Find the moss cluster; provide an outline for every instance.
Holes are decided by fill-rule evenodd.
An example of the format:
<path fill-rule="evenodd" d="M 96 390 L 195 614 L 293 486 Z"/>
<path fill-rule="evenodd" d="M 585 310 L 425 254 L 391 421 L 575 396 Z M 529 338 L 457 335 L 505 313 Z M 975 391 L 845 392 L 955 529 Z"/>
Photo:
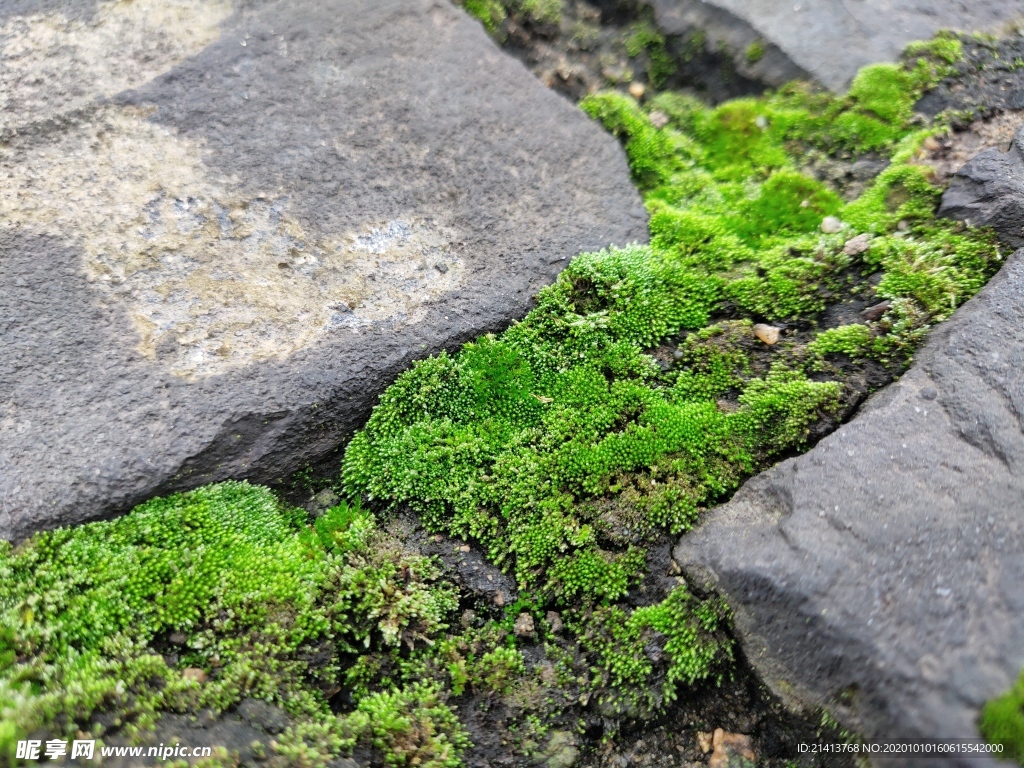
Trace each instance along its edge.
<path fill-rule="evenodd" d="M 957 58 L 957 40 L 944 38 L 914 47 L 903 64 L 866 68 L 845 97 L 833 97 L 801 85 L 712 107 L 680 94 L 662 94 L 643 105 L 619 93 L 596 93 L 581 106 L 621 139 L 650 214 L 651 243 L 580 255 L 536 299 L 535 310 L 505 331 L 416 363 L 391 386 L 345 453 L 341 482 L 347 495 L 378 510 L 412 509 L 431 531 L 471 541 L 518 584 L 516 603 L 473 607 L 444 580 L 439 563 L 411 550 L 355 503 L 338 506 L 313 523 L 263 489 L 233 482 L 149 502 L 120 520 L 38 535 L 18 547 L 0 549 L 0 755 L 25 733 L 134 735 L 151 727 L 161 712 L 225 711 L 247 697 L 271 701 L 294 718 L 271 755 L 287 764 L 320 765 L 331 756 L 368 748 L 387 765 L 455 766 L 468 743 L 460 712 L 470 701 L 505 712 L 501 727 L 509 749 L 537 759 L 549 734 L 581 730 L 581 706 L 599 712 L 608 733 L 618 722 L 652 716 L 677 696 L 680 687 L 726 675 L 731 658 L 727 608 L 650 569 L 647 552 L 658 538 L 686 531 L 701 511 L 729 496 L 745 477 L 806 443 L 813 428 L 836 416 L 846 388 L 837 360 L 875 360 L 898 372 L 929 329 L 977 291 L 998 265 L 999 251 L 988 233 L 934 220 L 939 190 L 914 158 L 930 130 L 911 124 L 913 101 Z M 800 158 L 811 148 L 830 153 L 878 152 L 892 162 L 859 199 L 849 202 L 800 170 Z M 827 328 L 825 310 L 862 289 L 867 275 L 886 310 L 875 320 Z M 496 0 L 465 0 L 466 8 L 496 26 L 510 7 Z M 768 322 L 799 332 L 770 347 L 756 337 L 753 325 Z M 637 54 L 659 42 L 638 28 Z M 541 13 L 546 4 L 519 2 L 516 12 Z M 535 625 L 533 634 L 516 630 L 524 613 Z"/>
<path fill-rule="evenodd" d="M 445 620 L 459 603 L 451 586 L 438 580 L 439 570 L 433 561 L 411 554 L 378 532 L 372 518 L 357 508 L 339 505 L 310 527 L 304 511 L 285 508 L 269 490 L 240 483 L 226 483 L 146 503 L 122 519 L 39 535 L 17 548 L 0 550 L 0 756 L 12 759 L 15 740 L 40 731 L 71 737 L 82 731 L 102 739 L 106 727 L 92 716 L 109 710 L 118 714 L 113 726 L 129 736 L 153 727 L 159 712 L 221 711 L 248 697 L 274 702 L 302 723 L 279 738 L 281 756 L 331 754 L 365 742 L 382 748 L 393 764 L 455 766 L 467 739 L 436 685 L 397 672 L 361 698 L 352 713 L 336 718 L 327 705 L 329 691 L 368 663 L 415 652 L 448 627 Z M 184 671 L 204 670 L 204 682 Z M 313 649 L 324 651 L 314 665 Z"/>
<path fill-rule="evenodd" d="M 504 34 L 501 29 L 502 25 L 506 18 L 512 18 L 529 24 L 556 25 L 560 23 L 562 18 L 562 0 L 456 0 L 456 4 L 462 6 L 466 12 L 480 21 L 489 34 L 502 40 Z"/>
<path fill-rule="evenodd" d="M 980 723 L 981 734 L 991 743 L 1001 745 L 1005 748 L 1002 757 L 1024 765 L 1024 672 L 1010 691 L 986 704 L 982 712 Z"/>

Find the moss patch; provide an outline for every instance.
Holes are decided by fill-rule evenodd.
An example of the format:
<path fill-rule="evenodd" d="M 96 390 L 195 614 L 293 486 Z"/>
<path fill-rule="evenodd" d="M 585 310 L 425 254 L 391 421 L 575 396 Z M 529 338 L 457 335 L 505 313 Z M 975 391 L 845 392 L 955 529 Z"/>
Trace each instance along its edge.
<path fill-rule="evenodd" d="M 1002 696 L 987 703 L 983 709 L 979 725 L 982 734 L 990 743 L 1001 745 L 1004 749 L 1003 758 L 1016 761 L 1019 765 L 1024 765 L 1024 673 L 1013 687 Z"/>
<path fill-rule="evenodd" d="M 651 243 L 581 255 L 536 300 L 534 311 L 505 331 L 416 363 L 391 386 L 345 453 L 341 482 L 348 498 L 372 505 L 378 516 L 345 502 L 313 522 L 262 488 L 232 482 L 152 501 L 119 520 L 42 534 L 0 555 L 0 755 L 27 733 L 139 736 L 164 713 L 223 712 L 247 698 L 265 699 L 288 714 L 291 726 L 274 742 L 269 764 L 323 765 L 332 755 L 365 754 L 377 765 L 454 766 L 468 747 L 467 724 L 485 722 L 498 750 L 536 759 L 597 729 L 608 740 L 624 724 L 656 717 L 684 691 L 721 681 L 732 666 L 727 607 L 694 594 L 667 571 L 666 541 L 688 529 L 702 510 L 728 497 L 743 479 L 829 429 L 853 400 L 847 373 L 873 365 L 891 378 L 904 368 L 928 329 L 973 295 L 998 266 L 1000 253 L 990 234 L 934 219 L 939 190 L 913 158 L 933 127 L 912 126 L 911 105 L 955 60 L 958 41 L 944 38 L 912 49 L 905 63 L 867 68 L 844 98 L 797 86 L 712 107 L 680 94 L 662 94 L 643 105 L 619 93 L 596 93 L 582 107 L 621 139 L 651 216 Z M 517 594 L 485 599 L 454 587 L 437 560 L 419 554 L 408 537 L 390 532 L 389 515 L 412 511 L 438 541 L 470 542 L 514 580 Z M 811 149 L 826 153 L 878 153 L 891 163 L 859 198 L 849 203 L 797 167 Z M 836 321 L 836 308 L 872 305 L 876 311 L 857 321 Z M 510 5 L 473 4 L 492 25 Z M 638 28 L 637 55 L 650 55 L 658 40 Z M 781 336 L 770 346 L 754 330 L 769 322 Z M 523 2 L 516 12 L 540 14 L 546 4 Z"/>

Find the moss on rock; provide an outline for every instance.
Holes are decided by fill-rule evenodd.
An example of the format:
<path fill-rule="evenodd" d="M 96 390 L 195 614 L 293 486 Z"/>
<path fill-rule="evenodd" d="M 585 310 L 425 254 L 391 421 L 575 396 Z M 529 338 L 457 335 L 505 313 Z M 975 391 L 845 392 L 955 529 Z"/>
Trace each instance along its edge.
<path fill-rule="evenodd" d="M 231 482 L 151 501 L 119 520 L 41 534 L 0 554 L 0 755 L 25 733 L 138 735 L 166 712 L 228 711 L 246 697 L 272 702 L 293 718 L 268 759 L 313 766 L 360 748 L 387 765 L 455 766 L 467 746 L 465 702 L 500 711 L 501 742 L 524 756 L 543 754 L 550 733 L 582 733 L 581 707 L 598 712 L 607 731 L 664 710 L 683 685 L 710 684 L 728 674 L 732 658 L 727 608 L 672 579 L 645 593 L 654 542 L 687 530 L 702 510 L 728 497 L 742 480 L 833 424 L 849 395 L 838 355 L 857 366 L 872 360 L 896 375 L 930 328 L 973 295 L 999 266 L 999 250 L 989 233 L 934 219 L 939 190 L 913 158 L 932 127 L 913 124 L 911 105 L 956 60 L 958 40 L 943 38 L 911 48 L 904 63 L 867 68 L 846 96 L 837 97 L 800 85 L 711 107 L 681 94 L 660 94 L 643 106 L 621 93 L 598 93 L 581 106 L 621 139 L 651 215 L 651 243 L 580 255 L 537 298 L 532 313 L 506 330 L 418 362 L 392 385 L 345 453 L 341 484 L 349 499 L 372 503 L 379 520 L 354 503 L 341 503 L 313 522 L 263 488 Z M 412 509 L 434 534 L 472 542 L 515 580 L 520 595 L 511 605 L 479 605 L 446 581 L 440 564 L 380 527 L 387 510 Z M 798 167 L 810 149 L 835 153 L 877 152 L 892 161 L 861 197 L 849 203 Z M 828 310 L 866 290 L 887 303 L 875 319 L 830 324 Z M 466 0 L 466 7 L 494 29 L 511 5 Z M 753 324 L 769 321 L 787 333 L 771 347 L 754 336 Z M 550 16 L 551 3 L 521 2 L 514 11 Z M 633 41 L 649 56 L 659 40 L 646 34 Z"/>

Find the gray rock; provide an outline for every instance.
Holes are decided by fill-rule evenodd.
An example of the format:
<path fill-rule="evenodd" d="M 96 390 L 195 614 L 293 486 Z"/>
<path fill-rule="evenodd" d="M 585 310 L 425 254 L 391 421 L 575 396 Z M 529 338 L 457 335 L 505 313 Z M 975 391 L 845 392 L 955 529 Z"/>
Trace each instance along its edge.
<path fill-rule="evenodd" d="M 1024 247 L 1024 126 L 1018 129 L 1009 152 L 1005 153 L 993 148 L 983 151 L 956 173 L 943 197 L 939 214 L 967 222 L 976 226 L 991 226 L 998 232 L 1001 238 L 1015 248 Z"/>
<path fill-rule="evenodd" d="M 930 38 L 940 30 L 995 31 L 1024 15 L 1024 0 L 991 0 L 969 3 L 962 0 L 932 0 L 909 2 L 894 0 L 652 0 L 659 25 L 669 33 L 680 34 L 695 29 L 706 30 L 709 50 L 723 45 L 734 53 L 738 72 L 776 86 L 798 77 L 811 78 L 834 90 L 845 91 L 860 67 L 882 61 L 894 61 L 909 42 Z M 755 42 L 762 46 L 765 53 L 754 62 L 747 58 L 748 47 Z"/>
<path fill-rule="evenodd" d="M 733 500 L 710 513 L 700 527 L 680 541 L 673 554 L 693 584 L 722 592 L 735 610 L 736 627 L 747 656 L 772 689 L 794 706 L 827 706 L 845 725 L 869 738 L 974 738 L 979 706 L 1013 683 L 1024 661 L 1024 382 L 1024 249 L 1013 255 L 995 280 L 936 331 L 904 378 L 871 398 L 856 418 L 804 455 L 786 461 L 748 482 Z M 981 765 L 962 757 L 915 761 L 914 765 Z"/>
<path fill-rule="evenodd" d="M 261 728 L 271 735 L 283 732 L 289 726 L 290 722 L 288 715 L 281 709 L 258 699 L 246 698 L 236 707 L 236 712 L 239 717 L 254 726 Z"/>
<path fill-rule="evenodd" d="M 530 298 L 577 253 L 646 238 L 646 216 L 616 140 L 495 47 L 476 21 L 449 4 L 430 0 L 280 0 L 232 5 L 228 0 L 150 0 L 99 4 L 86 0 L 20 0 L 0 13 L 0 39 L 22 53 L 0 66 L 0 177 L 0 462 L 0 538 L 17 539 L 37 529 L 118 514 L 150 496 L 234 476 L 275 484 L 308 464 L 337 470 L 337 449 L 366 416 L 379 394 L 413 360 L 501 327 L 528 310 Z"/>

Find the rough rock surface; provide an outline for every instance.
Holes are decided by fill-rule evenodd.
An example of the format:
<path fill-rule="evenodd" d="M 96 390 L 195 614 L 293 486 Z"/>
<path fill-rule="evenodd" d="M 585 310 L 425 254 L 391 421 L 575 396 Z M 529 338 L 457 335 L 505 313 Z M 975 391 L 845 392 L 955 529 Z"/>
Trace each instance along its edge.
<path fill-rule="evenodd" d="M 804 455 L 784 462 L 751 481 L 678 544 L 673 554 L 693 583 L 721 591 L 735 609 L 736 626 L 748 658 L 773 689 L 794 704 L 828 707 L 844 724 L 870 738 L 956 738 L 976 736 L 975 718 L 982 703 L 1010 685 L 1024 664 L 1024 306 L 1024 251 L 1018 251 L 989 285 L 932 336 L 912 369 L 898 382 L 873 397 L 856 418 Z M 934 764 L 971 764 L 963 759 Z"/>
<path fill-rule="evenodd" d="M 908 42 L 929 38 L 940 30 L 995 31 L 1024 17 L 1024 0 L 989 0 L 969 3 L 964 0 L 653 0 L 659 24 L 667 33 L 682 34 L 695 27 L 706 30 L 709 48 L 724 44 L 737 53 L 737 68 L 741 74 L 778 85 L 799 76 L 810 77 L 835 91 L 844 91 L 860 67 L 881 61 L 895 60 Z M 746 55 L 755 42 L 764 51 L 760 57 Z"/>
<path fill-rule="evenodd" d="M 967 221 L 976 226 L 990 226 L 996 229 L 1004 240 L 1016 248 L 1024 247 L 1024 126 L 1018 128 L 1013 144 L 1007 153 L 994 148 L 982 152 L 957 172 L 943 198 L 940 215 Z"/>
<path fill-rule="evenodd" d="M 646 238 L 646 217 L 616 141 L 493 45 L 477 22 L 443 0 L 279 0 L 232 4 L 227 0 L 138 0 L 128 3 L 81 0 L 20 0 L 0 6 L 0 328 L 0 537 L 18 539 L 33 530 L 115 514 L 152 495 L 232 476 L 273 483 L 331 453 L 365 417 L 380 391 L 413 360 L 503 325 L 526 311 L 530 297 L 576 253 Z"/>

